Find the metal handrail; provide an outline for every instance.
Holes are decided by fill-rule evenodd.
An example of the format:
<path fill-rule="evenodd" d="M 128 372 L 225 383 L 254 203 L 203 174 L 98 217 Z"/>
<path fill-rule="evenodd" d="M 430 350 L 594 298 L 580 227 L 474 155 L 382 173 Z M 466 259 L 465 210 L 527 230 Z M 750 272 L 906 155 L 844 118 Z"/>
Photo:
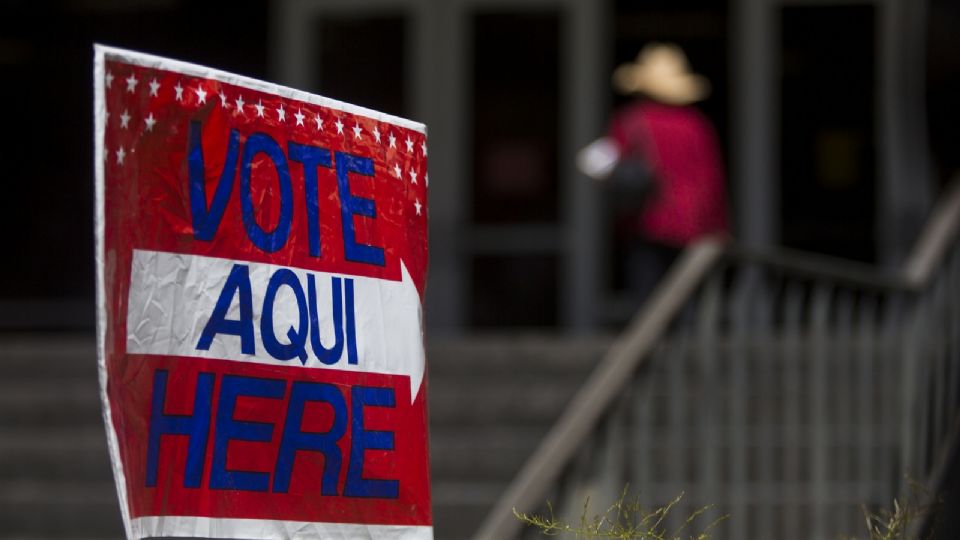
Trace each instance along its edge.
<path fill-rule="evenodd" d="M 857 261 L 781 247 L 759 249 L 731 242 L 727 250 L 727 257 L 738 262 L 784 271 L 800 277 L 833 281 L 838 283 L 855 285 L 861 288 L 890 292 L 901 291 L 911 292 L 914 288 L 911 283 L 903 277 L 902 272 L 877 267 L 873 265 Z"/>
<path fill-rule="evenodd" d="M 960 228 L 960 177 L 956 177 L 938 203 L 914 247 L 903 268 L 902 275 L 906 282 L 916 289 L 920 289 L 929 283 L 934 271 L 941 263 L 950 244 L 956 237 Z"/>
<path fill-rule="evenodd" d="M 828 279 L 886 292 L 920 293 L 930 283 L 935 269 L 942 263 L 950 246 L 960 232 L 960 178 L 957 178 L 941 199 L 920 235 L 914 249 L 900 271 L 883 270 L 866 264 L 786 249 L 760 251 L 729 243 L 720 238 L 706 238 L 686 249 L 660 285 L 618 338 L 499 500 L 474 536 L 475 540 L 500 539 L 514 537 L 523 524 L 513 516 L 513 510 L 526 513 L 536 509 L 616 399 L 630 383 L 631 377 L 648 358 L 682 308 L 724 257 L 732 257 L 744 262 L 781 269 L 819 279 Z"/>
<path fill-rule="evenodd" d="M 679 261 L 671 269 L 664 281 L 615 342 L 604 358 L 572 400 L 564 412 L 493 509 L 474 538 L 479 539 L 500 539 L 512 537 L 522 524 L 513 517 L 512 510 L 526 511 L 539 505 L 544 495 L 613 401 L 629 383 L 630 377 L 649 356 L 670 323 L 722 256 L 724 252 L 724 239 L 709 238 L 700 241 L 684 251 Z"/>

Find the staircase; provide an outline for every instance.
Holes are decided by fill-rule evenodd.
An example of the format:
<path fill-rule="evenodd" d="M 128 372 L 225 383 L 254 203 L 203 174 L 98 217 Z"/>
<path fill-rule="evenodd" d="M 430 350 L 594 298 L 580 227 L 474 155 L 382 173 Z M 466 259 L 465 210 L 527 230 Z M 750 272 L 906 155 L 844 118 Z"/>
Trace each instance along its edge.
<path fill-rule="evenodd" d="M 607 337 L 573 340 L 540 335 L 516 336 L 490 335 L 448 340 L 432 340 L 428 345 L 431 449 L 435 537 L 439 539 L 468 538 L 561 411 L 572 394 L 609 345 Z M 44 538 L 103 539 L 124 537 L 107 450 L 99 397 L 94 336 L 86 333 L 19 333 L 0 336 L 0 539 L 39 539 Z"/>
<path fill-rule="evenodd" d="M 578 511 L 588 493 L 596 505 L 629 482 L 657 505 L 688 489 L 693 504 L 718 503 L 714 511 L 734 516 L 715 539 L 826 540 L 851 531 L 858 504 L 888 506 L 893 497 L 905 495 L 905 474 L 937 490 L 960 443 L 960 197 L 959 181 L 943 200 L 902 271 L 887 272 L 849 262 L 782 250 L 755 254 L 710 238 L 687 250 L 625 332 L 616 338 L 575 339 L 544 335 L 481 335 L 453 340 L 432 339 L 427 346 L 435 537 L 502 540 L 527 534 L 510 511 L 534 512 L 550 499 L 562 515 L 564 507 Z M 105 445 L 92 334 L 0 333 L 0 538 L 120 538 L 123 532 Z M 677 520 L 690 515 L 690 507 L 678 509 Z"/>
<path fill-rule="evenodd" d="M 0 336 L 0 525 L 0 538 L 36 539 L 47 538 L 123 538 L 123 529 L 108 456 L 99 398 L 94 334 L 56 333 L 19 333 Z"/>
<path fill-rule="evenodd" d="M 430 340 L 428 350 L 433 515 L 435 538 L 443 540 L 469 538 L 558 416 L 573 394 L 609 347 L 610 338 L 572 339 L 541 335 L 518 336 L 489 335 L 450 340 Z"/>
<path fill-rule="evenodd" d="M 890 509 L 893 499 L 911 496 L 909 477 L 930 493 L 939 493 L 949 465 L 960 445 L 960 178 L 942 198 L 902 269 L 894 270 L 784 249 L 753 250 L 715 238 L 704 239 L 686 250 L 626 330 L 616 340 L 474 534 L 475 540 L 500 540 L 538 535 L 515 519 L 511 512 L 540 513 L 549 499 L 557 515 L 577 524 L 585 499 L 592 501 L 588 519 L 607 508 L 629 483 L 645 509 L 661 506 L 685 491 L 685 499 L 663 522 L 672 533 L 700 506 L 713 505 L 702 517 L 704 526 L 723 514 L 731 516 L 710 538 L 731 539 L 825 540 L 846 535 L 863 535 L 860 507 Z M 918 537 L 925 520 L 915 518 L 907 537 Z"/>

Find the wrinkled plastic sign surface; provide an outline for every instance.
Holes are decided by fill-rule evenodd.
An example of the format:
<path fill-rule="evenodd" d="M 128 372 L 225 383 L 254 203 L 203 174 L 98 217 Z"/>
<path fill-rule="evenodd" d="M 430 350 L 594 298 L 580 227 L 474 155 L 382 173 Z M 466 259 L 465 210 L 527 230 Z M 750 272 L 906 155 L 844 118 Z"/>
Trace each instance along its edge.
<path fill-rule="evenodd" d="M 325 98 L 186 63 L 100 46 L 95 51 L 95 83 L 99 366 L 107 434 L 127 536 L 190 536 L 234 538 L 431 538 L 426 397 L 421 309 L 427 263 L 426 215 L 427 153 L 425 126 Z"/>

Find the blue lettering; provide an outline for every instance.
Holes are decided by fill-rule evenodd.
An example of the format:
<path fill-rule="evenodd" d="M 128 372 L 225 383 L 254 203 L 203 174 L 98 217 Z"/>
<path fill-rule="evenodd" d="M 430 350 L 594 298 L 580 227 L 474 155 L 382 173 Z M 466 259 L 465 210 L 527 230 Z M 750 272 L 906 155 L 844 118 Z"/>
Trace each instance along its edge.
<path fill-rule="evenodd" d="M 342 152 L 336 152 L 336 167 L 339 195 L 341 203 L 341 213 L 345 258 L 350 261 L 359 262 L 381 266 L 385 265 L 383 248 L 375 246 L 357 243 L 354 222 L 354 215 L 364 216 L 372 219 L 376 219 L 376 208 L 373 200 L 354 196 L 350 191 L 349 178 L 349 172 L 372 177 L 374 173 L 374 164 L 371 159 L 357 156 Z"/>
<path fill-rule="evenodd" d="M 260 442 L 270 442 L 273 434 L 273 424 L 260 422 L 238 421 L 233 418 L 238 396 L 245 396 L 274 399 L 282 399 L 285 392 L 286 383 L 282 380 L 266 379 L 229 375 L 225 375 L 222 379 L 218 403 L 212 466 L 209 484 L 212 489 L 227 489 L 251 491 L 267 491 L 269 487 L 269 472 L 234 471 L 226 469 L 229 440 L 238 440 Z"/>
<path fill-rule="evenodd" d="M 279 250 L 285 245 L 291 229 L 293 206 L 293 194 L 290 174 L 286 158 L 281 147 L 267 134 L 258 132 L 249 136 L 244 147 L 240 173 L 242 218 L 248 237 L 254 245 L 263 251 L 271 253 Z M 259 153 L 264 153 L 269 157 L 277 172 L 280 200 L 280 215 L 274 230 L 268 233 L 256 221 L 251 190 L 251 173 L 253 158 Z"/>
<path fill-rule="evenodd" d="M 331 277 L 331 288 L 334 343 L 332 347 L 328 349 L 321 344 L 318 311 L 318 302 L 314 274 L 308 274 L 308 287 L 311 333 L 311 343 L 316 356 L 324 365 L 332 365 L 338 362 L 343 350 L 343 328 L 341 278 Z"/>
<path fill-rule="evenodd" d="M 190 203 L 194 236 L 198 240 L 209 241 L 213 239 L 221 221 L 234 184 L 239 142 L 239 133 L 235 130 L 230 131 L 227 151 L 220 179 L 209 207 L 207 205 L 204 158 L 201 141 L 201 122 L 192 121 L 189 128 L 188 155 L 188 162 L 190 186 Z"/>
<path fill-rule="evenodd" d="M 199 488 L 201 482 L 211 416 L 211 406 L 214 382 L 214 373 L 200 373 L 197 379 L 193 413 L 189 415 L 169 415 L 164 413 L 168 374 L 167 370 L 158 370 L 154 373 L 147 453 L 146 487 L 156 487 L 157 482 L 161 437 L 165 435 L 187 435 L 189 439 L 184 478 L 184 488 Z"/>
<path fill-rule="evenodd" d="M 306 363 L 308 357 L 305 350 L 305 343 L 308 336 L 307 301 L 299 280 L 294 272 L 285 268 L 281 268 L 272 275 L 268 283 L 264 298 L 263 310 L 261 314 L 261 337 L 265 348 L 270 355 L 279 360 L 287 361 L 295 357 L 299 358 L 302 364 Z M 293 292 L 296 300 L 299 317 L 298 328 L 290 327 L 286 334 L 290 342 L 286 344 L 280 343 L 275 334 L 273 319 L 276 296 L 282 284 L 288 286 Z"/>
<path fill-rule="evenodd" d="M 168 482 L 158 480 L 162 437 L 168 435 L 188 437 L 183 484 L 184 488 L 199 488 L 203 479 L 208 439 L 213 436 L 213 452 L 208 488 L 220 490 L 289 493 L 298 451 L 317 452 L 323 457 L 320 491 L 323 496 L 395 499 L 399 497 L 399 480 L 364 476 L 366 451 L 395 451 L 395 435 L 393 431 L 375 431 L 366 429 L 363 421 L 367 407 L 396 408 L 395 393 L 391 387 L 350 387 L 350 409 L 339 385 L 328 383 L 292 381 L 285 419 L 278 419 L 275 424 L 283 426 L 273 471 L 231 470 L 227 468 L 231 441 L 269 443 L 274 440 L 275 423 L 237 420 L 234 416 L 239 398 L 246 397 L 281 400 L 285 397 L 288 380 L 224 374 L 217 386 L 215 374 L 202 372 L 197 375 L 192 413 L 186 415 L 165 414 L 169 372 L 158 368 L 153 375 L 145 482 L 151 489 Z M 330 406 L 331 425 L 326 432 L 305 431 L 303 424 L 307 404 Z M 347 433 L 348 425 L 352 438 L 346 464 L 339 444 Z M 211 431 L 211 418 L 215 387 L 219 388 L 215 426 Z M 340 478 L 344 465 L 347 469 L 341 491 Z"/>
<path fill-rule="evenodd" d="M 273 487 L 274 492 L 284 493 L 288 491 L 296 454 L 300 450 L 314 451 L 322 453 L 324 457 L 324 470 L 321 483 L 321 495 L 337 495 L 337 485 L 341 467 L 342 457 L 340 449 L 336 443 L 345 434 L 347 412 L 344 398 L 337 386 L 325 383 L 316 383 L 295 381 L 293 382 L 286 420 L 276 463 Z M 306 402 L 326 402 L 333 408 L 333 421 L 329 430 L 325 433 L 303 432 L 301 426 Z"/>
<path fill-rule="evenodd" d="M 332 166 L 330 150 L 318 147 L 288 142 L 288 151 L 290 159 L 303 164 L 308 232 L 309 252 L 312 257 L 321 257 L 321 249 L 319 223 L 318 183 L 317 167 L 321 166 L 329 168 Z"/>
<path fill-rule="evenodd" d="M 196 348 L 200 350 L 208 350 L 215 335 L 220 334 L 236 335 L 241 337 L 241 351 L 245 354 L 255 354 L 252 307 L 251 285 L 249 278 L 249 268 L 245 265 L 235 264 L 231 270 L 215 306 L 213 313 L 204 328 Z M 239 302 L 240 320 L 227 320 L 226 316 L 232 303 L 233 297 L 239 293 Z"/>
<path fill-rule="evenodd" d="M 346 314 L 347 318 L 346 324 L 348 355 L 348 363 L 354 365 L 358 364 L 358 358 L 356 338 L 356 330 L 354 306 L 354 286 L 353 279 L 345 279 Z"/>
<path fill-rule="evenodd" d="M 264 348 L 275 359 L 286 361 L 296 357 L 305 365 L 309 357 L 305 345 L 309 339 L 316 357 L 325 365 L 334 365 L 339 361 L 346 345 L 348 364 L 358 365 L 354 287 L 354 279 L 331 277 L 331 311 L 333 322 L 333 343 L 329 348 L 324 346 L 321 340 L 319 311 L 321 303 L 318 297 L 315 275 L 308 273 L 306 295 L 297 275 L 290 269 L 280 268 L 271 275 L 265 291 L 260 320 L 260 333 Z M 256 354 L 250 272 L 248 265 L 234 264 L 225 282 L 211 315 L 203 329 L 196 346 L 196 350 L 209 350 L 215 337 L 220 334 L 239 336 L 241 353 L 249 355 Z M 298 316 L 298 325 L 289 327 L 285 333 L 288 342 L 281 342 L 274 330 L 275 309 L 279 292 L 284 285 L 293 292 Z M 239 320 L 226 318 L 236 296 L 239 306 Z"/>
<path fill-rule="evenodd" d="M 266 133 L 257 132 L 250 135 L 243 146 L 241 155 L 241 139 L 238 130 L 230 130 L 222 171 L 211 200 L 207 201 L 205 164 L 202 143 L 202 124 L 198 121 L 190 121 L 188 141 L 188 162 L 190 205 L 194 238 L 203 241 L 212 241 L 220 226 L 235 183 L 237 166 L 239 162 L 241 216 L 246 233 L 252 244 L 264 252 L 273 253 L 284 247 L 289 239 L 292 227 L 294 206 L 292 181 L 286 154 L 278 143 Z M 341 208 L 341 222 L 345 259 L 349 261 L 385 266 L 384 247 L 357 242 L 355 216 L 377 219 L 375 200 L 352 195 L 350 187 L 350 173 L 374 177 L 374 163 L 372 159 L 338 151 L 335 155 L 338 194 Z M 303 165 L 308 248 L 309 256 L 320 257 L 322 253 L 317 167 L 334 167 L 330 150 L 321 147 L 291 142 L 286 143 L 289 159 Z M 276 225 L 269 231 L 257 222 L 251 183 L 254 158 L 261 153 L 267 156 L 275 169 L 279 188 L 280 210 Z"/>
<path fill-rule="evenodd" d="M 351 390 L 351 405 L 352 413 L 351 428 L 352 440 L 349 463 L 344 491 L 344 496 L 372 498 L 397 498 L 399 491 L 399 480 L 367 479 L 363 477 L 364 450 L 394 450 L 394 433 L 387 431 L 369 431 L 364 429 L 363 414 L 365 406 L 384 407 L 395 407 L 395 397 L 393 389 L 355 386 Z"/>

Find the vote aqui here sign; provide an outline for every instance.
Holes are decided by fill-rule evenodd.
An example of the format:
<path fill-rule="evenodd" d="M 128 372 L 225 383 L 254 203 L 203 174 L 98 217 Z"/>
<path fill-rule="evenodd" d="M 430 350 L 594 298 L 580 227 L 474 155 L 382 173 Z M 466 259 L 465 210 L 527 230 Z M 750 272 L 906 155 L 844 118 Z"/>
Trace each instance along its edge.
<path fill-rule="evenodd" d="M 99 372 L 108 440 L 127 537 L 186 536 L 229 538 L 432 538 L 422 304 L 427 266 L 427 145 L 424 125 L 322 97 L 196 65 L 108 47 L 95 46 L 95 146 Z"/>

